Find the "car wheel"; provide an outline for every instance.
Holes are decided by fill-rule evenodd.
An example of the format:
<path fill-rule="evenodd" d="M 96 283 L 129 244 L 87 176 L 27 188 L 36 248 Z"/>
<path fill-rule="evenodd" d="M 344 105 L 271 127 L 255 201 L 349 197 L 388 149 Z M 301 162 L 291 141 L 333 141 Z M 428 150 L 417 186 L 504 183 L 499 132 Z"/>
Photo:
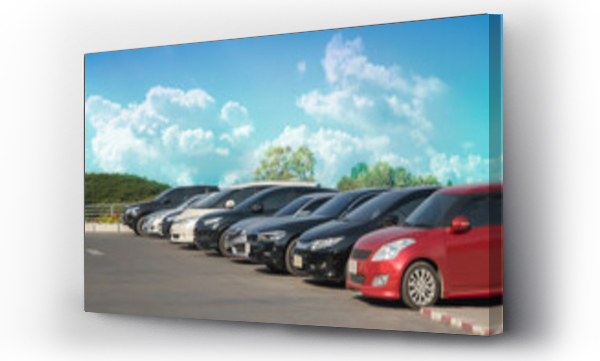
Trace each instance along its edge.
<path fill-rule="evenodd" d="M 135 224 L 134 231 L 136 235 L 141 236 L 142 234 L 142 226 L 145 220 L 145 217 L 140 217 Z"/>
<path fill-rule="evenodd" d="M 429 263 L 423 262 L 417 262 L 408 267 L 404 274 L 401 287 L 401 298 L 404 304 L 413 309 L 419 309 L 425 307 L 434 305 L 438 300 L 440 292 L 440 282 L 436 270 Z"/>
<path fill-rule="evenodd" d="M 228 250 L 228 246 L 226 240 L 226 235 L 224 231 L 223 234 L 219 237 L 218 252 L 223 256 L 231 256 L 231 254 Z"/>
<path fill-rule="evenodd" d="M 293 239 L 288 245 L 285 252 L 285 267 L 288 273 L 289 273 L 294 276 L 305 276 L 307 273 L 293 266 L 293 250 L 298 241 L 298 239 Z"/>

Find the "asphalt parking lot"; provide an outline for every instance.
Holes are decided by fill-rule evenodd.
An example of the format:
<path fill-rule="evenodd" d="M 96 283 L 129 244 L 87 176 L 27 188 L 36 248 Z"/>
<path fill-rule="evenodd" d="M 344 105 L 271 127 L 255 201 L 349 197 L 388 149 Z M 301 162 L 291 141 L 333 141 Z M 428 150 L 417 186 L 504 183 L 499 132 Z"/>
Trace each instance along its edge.
<path fill-rule="evenodd" d="M 303 279 L 270 272 L 261 266 L 239 261 L 228 260 L 209 252 L 192 250 L 171 244 L 161 239 L 137 237 L 131 234 L 105 233 L 85 233 L 85 311 L 92 312 L 255 322 L 411 331 L 442 333 L 467 333 L 443 323 L 434 322 L 393 302 L 369 301 L 355 293 L 340 287 L 313 283 Z"/>

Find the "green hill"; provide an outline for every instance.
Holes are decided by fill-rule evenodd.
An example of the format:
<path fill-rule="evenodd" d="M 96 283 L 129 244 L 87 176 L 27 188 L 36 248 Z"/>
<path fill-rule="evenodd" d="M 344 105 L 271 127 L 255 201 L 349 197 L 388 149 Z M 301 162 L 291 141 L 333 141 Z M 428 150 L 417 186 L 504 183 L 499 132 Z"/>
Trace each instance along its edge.
<path fill-rule="evenodd" d="M 124 174 L 94 173 L 86 173 L 84 186 L 85 192 L 85 204 L 112 203 L 131 203 L 150 199 L 171 187 L 168 185 L 137 176 Z"/>

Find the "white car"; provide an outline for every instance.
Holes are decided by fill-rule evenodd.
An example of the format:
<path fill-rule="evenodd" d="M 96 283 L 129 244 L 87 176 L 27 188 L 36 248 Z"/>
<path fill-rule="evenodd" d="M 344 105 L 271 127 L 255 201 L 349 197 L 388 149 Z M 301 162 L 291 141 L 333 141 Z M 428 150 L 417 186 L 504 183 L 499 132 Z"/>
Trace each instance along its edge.
<path fill-rule="evenodd" d="M 200 201 L 193 203 L 174 219 L 170 231 L 170 242 L 177 244 L 181 244 L 194 245 L 194 230 L 196 222 L 203 216 L 211 213 L 227 209 L 231 209 L 249 197 L 267 188 L 275 186 L 291 186 L 295 185 L 302 186 L 313 186 L 317 187 L 318 183 L 276 181 L 267 181 L 263 182 L 248 183 L 232 186 L 221 191 L 213 194 Z"/>
<path fill-rule="evenodd" d="M 166 218 L 171 216 L 175 217 L 180 214 L 188 207 L 192 204 L 196 203 L 214 193 L 210 193 L 208 194 L 203 194 L 195 196 L 189 199 L 176 208 L 162 210 L 152 213 L 145 217 L 142 226 L 142 234 L 147 235 L 160 236 L 164 236 L 163 231 L 163 222 Z"/>

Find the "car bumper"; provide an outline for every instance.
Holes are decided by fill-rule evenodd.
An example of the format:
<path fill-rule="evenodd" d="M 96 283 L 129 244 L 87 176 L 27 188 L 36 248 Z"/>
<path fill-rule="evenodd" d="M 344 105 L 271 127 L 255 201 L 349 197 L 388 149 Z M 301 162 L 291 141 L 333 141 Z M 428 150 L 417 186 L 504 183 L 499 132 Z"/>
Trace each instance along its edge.
<path fill-rule="evenodd" d="M 294 266 L 302 270 L 315 279 L 342 282 L 346 280 L 345 269 L 346 263 L 348 259 L 348 254 L 340 252 L 336 252 L 329 250 L 315 251 L 311 251 L 303 249 L 296 249 L 293 254 L 294 258 L 293 262 Z M 302 266 L 298 267 L 298 257 L 300 257 Z"/>
<path fill-rule="evenodd" d="M 146 234 L 151 235 L 162 235 L 162 224 L 158 221 L 149 223 L 148 222 L 144 223 L 142 227 L 142 231 Z"/>
<path fill-rule="evenodd" d="M 213 230 L 204 229 L 200 230 L 194 230 L 194 242 L 199 248 L 206 249 L 218 249 L 219 238 L 220 234 L 218 230 Z"/>
<path fill-rule="evenodd" d="M 349 262 L 349 269 L 346 280 L 346 287 L 352 289 L 360 291 L 364 297 L 392 300 L 400 299 L 401 278 L 402 276 L 404 265 L 396 260 L 390 261 L 384 261 L 372 262 L 369 260 L 360 260 L 352 258 Z M 380 281 L 383 277 L 387 277 L 385 284 L 375 285 L 374 282 L 377 277 Z M 352 272 L 354 267 L 350 265 L 351 262 L 356 262 L 356 273 Z"/>
<path fill-rule="evenodd" d="M 194 244 L 194 223 L 175 223 L 171 225 L 170 236 L 170 242 L 178 244 Z"/>
<path fill-rule="evenodd" d="M 253 262 L 265 264 L 281 269 L 285 267 L 284 259 L 285 255 L 285 247 L 279 246 L 273 241 L 258 241 L 258 242 L 251 243 L 251 245 L 249 257 Z"/>

